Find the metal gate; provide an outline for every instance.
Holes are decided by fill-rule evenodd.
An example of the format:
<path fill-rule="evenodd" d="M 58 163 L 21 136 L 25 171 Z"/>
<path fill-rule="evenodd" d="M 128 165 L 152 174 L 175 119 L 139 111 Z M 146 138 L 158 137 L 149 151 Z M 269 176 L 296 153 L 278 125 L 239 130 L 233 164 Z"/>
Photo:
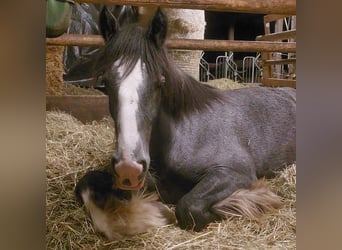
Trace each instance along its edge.
<path fill-rule="evenodd" d="M 229 52 L 229 55 L 226 51 L 224 56 L 218 56 L 216 59 L 215 75 L 217 79 L 221 78 L 225 78 L 230 79 L 236 82 L 242 80 L 242 78 L 238 72 L 238 66 L 233 60 L 233 52 Z"/>
<path fill-rule="evenodd" d="M 201 55 L 199 67 L 199 80 L 202 82 L 209 82 L 207 81 L 212 80 L 216 78 L 210 73 L 209 63 L 203 58 L 204 52 L 202 52 Z"/>
<path fill-rule="evenodd" d="M 257 57 L 249 56 L 244 57 L 243 60 L 242 75 L 243 73 L 243 82 L 246 83 L 251 83 L 260 82 L 261 80 L 262 72 L 262 68 L 259 64 L 259 60 L 260 54 L 258 54 Z"/>

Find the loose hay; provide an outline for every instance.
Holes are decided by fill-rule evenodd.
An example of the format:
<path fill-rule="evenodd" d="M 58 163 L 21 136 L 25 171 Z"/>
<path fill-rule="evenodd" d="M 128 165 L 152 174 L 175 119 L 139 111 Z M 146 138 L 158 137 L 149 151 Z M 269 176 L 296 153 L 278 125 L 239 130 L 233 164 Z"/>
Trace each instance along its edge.
<path fill-rule="evenodd" d="M 296 165 L 294 164 L 279 173 L 276 178 L 269 180 L 270 188 L 283 199 L 283 207 L 275 213 L 266 215 L 263 219 L 257 222 L 248 220 L 244 218 L 233 218 L 217 223 L 211 223 L 206 230 L 197 233 L 182 230 L 175 225 L 169 225 L 158 229 L 152 232 L 135 236 L 130 239 L 110 242 L 103 237 L 95 233 L 92 223 L 83 208 L 79 206 L 75 199 L 74 190 L 77 180 L 89 170 L 101 169 L 110 164 L 111 155 L 114 149 L 114 138 L 113 121 L 109 118 L 96 122 L 83 124 L 70 115 L 65 113 L 50 111 L 46 113 L 46 155 L 47 165 L 46 169 L 47 179 L 46 204 L 46 235 L 47 249 L 296 249 Z"/>
<path fill-rule="evenodd" d="M 234 89 L 243 88 L 248 87 L 257 86 L 260 84 L 254 83 L 239 83 L 229 79 L 225 78 L 220 78 L 222 79 L 217 79 L 206 82 L 203 84 L 207 84 L 213 86 L 217 88 L 229 90 Z"/>
<path fill-rule="evenodd" d="M 234 218 L 218 223 L 211 223 L 207 229 L 200 233 L 185 231 L 180 229 L 174 225 L 165 226 L 153 232 L 136 236 L 128 240 L 110 242 L 95 233 L 92 223 L 83 209 L 77 203 L 74 196 L 74 190 L 77 180 L 86 172 L 91 169 L 100 169 L 109 164 L 113 146 L 114 135 L 112 127 L 114 123 L 109 118 L 102 121 L 84 125 L 70 115 L 59 112 L 47 112 L 46 120 L 47 182 L 46 203 L 47 249 L 113 249 L 117 248 L 126 249 L 254 249 L 296 249 L 296 166 L 293 165 L 281 172 L 278 177 L 270 181 L 271 188 L 284 199 L 283 208 L 273 215 L 266 215 L 264 219 L 259 222 L 254 222 L 241 218 Z"/>

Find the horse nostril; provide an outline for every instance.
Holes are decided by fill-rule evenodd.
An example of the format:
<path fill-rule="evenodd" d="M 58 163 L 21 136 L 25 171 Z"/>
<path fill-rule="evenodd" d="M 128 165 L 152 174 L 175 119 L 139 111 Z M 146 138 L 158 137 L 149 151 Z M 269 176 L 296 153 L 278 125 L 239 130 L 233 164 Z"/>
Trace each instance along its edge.
<path fill-rule="evenodd" d="M 114 168 L 117 163 L 119 162 L 118 158 L 114 155 L 113 155 L 111 160 L 111 164 L 113 168 Z"/>
<path fill-rule="evenodd" d="M 122 183 L 123 185 L 127 186 L 131 186 L 131 181 L 127 178 L 123 180 Z"/>

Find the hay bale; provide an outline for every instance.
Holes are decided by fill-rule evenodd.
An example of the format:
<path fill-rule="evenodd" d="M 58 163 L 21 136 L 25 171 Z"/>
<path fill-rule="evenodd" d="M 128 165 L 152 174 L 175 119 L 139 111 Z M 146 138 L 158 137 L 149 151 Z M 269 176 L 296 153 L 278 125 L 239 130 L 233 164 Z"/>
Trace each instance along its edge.
<path fill-rule="evenodd" d="M 74 190 L 77 181 L 89 170 L 102 169 L 109 164 L 114 147 L 113 143 L 114 137 L 113 121 L 110 119 L 84 124 L 67 114 L 51 111 L 46 113 L 46 158 L 47 164 L 46 168 L 47 180 L 46 203 L 46 222 L 47 232 L 46 237 L 47 249 L 114 249 L 118 248 L 137 249 L 279 249 L 296 249 L 296 165 L 291 166 L 283 171 L 274 179 L 270 180 L 271 189 L 284 199 L 283 207 L 275 213 L 266 215 L 263 219 L 258 222 L 240 218 L 233 218 L 217 223 L 211 223 L 206 230 L 199 232 L 183 231 L 175 225 L 167 225 L 151 232 L 135 236 L 130 239 L 118 241 L 109 241 L 95 233 L 92 223 L 84 208 L 79 206 L 75 199 Z"/>
<path fill-rule="evenodd" d="M 63 60 L 63 55 L 64 47 L 62 46 L 46 46 L 46 95 L 57 95 L 62 93 L 64 89 L 63 75 L 64 71 Z"/>
<path fill-rule="evenodd" d="M 105 95 L 101 91 L 91 88 L 88 89 L 75 86 L 71 84 L 66 84 L 63 79 L 64 69 L 63 60 L 63 56 L 64 46 L 46 46 L 46 95 Z"/>
<path fill-rule="evenodd" d="M 164 9 L 169 21 L 168 24 L 169 25 L 168 34 L 169 38 L 201 39 L 204 39 L 204 35 L 205 25 L 206 25 L 204 11 L 202 10 L 178 9 Z M 196 79 L 199 79 L 199 65 L 201 53 L 203 51 L 197 50 L 192 51 L 186 50 L 170 50 L 169 54 L 177 66 L 192 76 Z"/>

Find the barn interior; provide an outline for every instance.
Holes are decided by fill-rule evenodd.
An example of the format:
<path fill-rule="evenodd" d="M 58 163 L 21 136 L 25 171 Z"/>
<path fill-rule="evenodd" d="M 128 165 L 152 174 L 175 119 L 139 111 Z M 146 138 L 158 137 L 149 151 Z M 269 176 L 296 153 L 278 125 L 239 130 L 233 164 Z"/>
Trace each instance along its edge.
<path fill-rule="evenodd" d="M 65 66 L 63 60 L 64 46 L 49 44 L 46 48 L 46 93 L 47 97 L 46 116 L 46 176 L 47 180 L 46 205 L 46 249 L 214 249 L 296 249 L 296 164 L 290 166 L 270 181 L 271 188 L 284 199 L 283 207 L 275 213 L 270 214 L 260 221 L 253 221 L 243 218 L 234 218 L 219 222 L 211 223 L 205 231 L 199 233 L 181 230 L 177 225 L 172 224 L 144 234 L 138 235 L 132 238 L 118 241 L 108 241 L 96 232 L 91 220 L 83 208 L 75 200 L 74 188 L 76 183 L 87 171 L 101 168 L 109 164 L 114 145 L 113 120 L 109 118 L 108 99 L 102 92 L 93 89 L 77 88 L 72 84 L 66 84 L 66 79 L 62 77 Z M 264 34 L 263 14 L 248 14 L 205 11 L 206 29 L 204 35 L 206 39 L 225 39 L 248 41 L 255 41 L 257 36 Z M 215 79 L 215 61 L 218 56 L 224 56 L 227 51 L 212 52 L 204 51 L 203 58 L 209 65 L 214 78 L 206 83 L 219 88 L 226 89 L 252 87 L 252 84 L 239 83 L 227 78 Z M 257 52 L 234 52 L 232 60 L 238 67 L 238 71 L 242 72 L 243 58 L 250 56 L 257 57 Z M 81 67 L 75 64 L 75 71 L 85 76 L 84 81 L 87 85 L 88 70 L 86 66 L 90 61 L 86 61 Z M 86 47 L 74 47 L 79 52 L 91 55 L 93 51 Z M 74 80 L 70 74 L 70 83 Z M 71 105 L 70 99 L 75 99 Z M 58 104 L 51 101 L 58 100 Z M 106 106 L 106 110 L 100 110 Z M 79 81 L 77 85 L 82 85 Z"/>
<path fill-rule="evenodd" d="M 206 28 L 205 33 L 205 39 L 238 40 L 252 41 L 255 40 L 256 36 L 264 34 L 263 14 L 249 14 L 243 13 L 223 12 L 205 11 Z M 256 56 L 256 52 L 235 52 L 234 55 L 234 61 L 242 68 L 242 59 L 246 56 Z M 226 51 L 215 52 L 205 51 L 204 55 L 204 59 L 210 63 L 215 63 L 217 56 L 222 56 Z"/>

